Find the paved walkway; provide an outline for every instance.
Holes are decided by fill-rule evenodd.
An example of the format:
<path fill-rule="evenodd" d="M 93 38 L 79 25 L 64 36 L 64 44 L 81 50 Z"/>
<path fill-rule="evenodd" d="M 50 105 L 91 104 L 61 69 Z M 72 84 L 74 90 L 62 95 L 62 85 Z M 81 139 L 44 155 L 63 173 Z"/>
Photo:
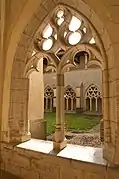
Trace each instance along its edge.
<path fill-rule="evenodd" d="M 86 133 L 79 133 L 77 134 L 68 132 L 67 134 L 67 138 L 69 138 L 68 141 L 68 143 L 73 144 L 75 144 L 85 146 L 97 147 L 101 147 L 100 134 L 100 126 L 98 125 L 96 126 Z"/>

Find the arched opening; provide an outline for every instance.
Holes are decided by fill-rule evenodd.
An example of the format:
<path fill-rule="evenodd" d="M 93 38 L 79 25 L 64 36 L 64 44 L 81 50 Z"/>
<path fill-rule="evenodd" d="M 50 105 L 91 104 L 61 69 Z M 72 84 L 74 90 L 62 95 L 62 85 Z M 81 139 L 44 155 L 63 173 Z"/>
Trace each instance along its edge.
<path fill-rule="evenodd" d="M 65 101 L 65 112 L 68 112 L 66 113 L 71 112 L 72 112 L 76 111 L 75 105 L 76 101 L 75 103 L 76 99 L 76 96 L 74 90 L 73 91 L 72 87 L 68 86 L 69 87 L 66 87 L 64 95 Z"/>
<path fill-rule="evenodd" d="M 76 38 L 77 34 L 78 35 L 77 39 L 80 39 L 80 35 L 76 33 L 74 34 L 73 34 Z M 48 44 L 49 42 L 52 47 L 52 40 L 49 40 Z M 44 47 L 46 45 L 43 45 L 43 47 L 44 51 L 46 49 L 47 51 L 47 48 Z M 72 40 L 72 36 L 70 36 L 70 41 L 69 42 L 73 41 Z M 46 42 L 45 40 L 43 44 L 47 43 Z M 109 128 L 109 123 L 107 121 L 108 124 L 107 124 Z M 24 82 L 26 80 L 27 81 L 25 78 Z M 107 105 L 107 102 L 103 102 L 106 103 Z M 26 127 L 24 128 L 27 128 L 27 124 Z M 106 119 L 108 118 L 107 116 Z M 22 125 L 22 120 L 21 123 Z M 83 12 L 82 11 L 82 13 L 83 13 Z M 60 20 L 61 20 L 61 19 L 60 18 Z M 64 21 L 64 20 L 63 19 L 63 21 Z M 59 24 L 59 23 L 58 22 L 58 24 Z M 84 31 L 84 33 L 85 33 L 85 32 Z M 92 43 L 92 42 L 91 41 L 91 43 Z M 70 42 L 70 44 L 71 44 L 71 43 Z M 13 67 L 14 67 L 14 66 L 13 65 Z M 27 83 L 27 82 L 26 81 L 26 83 Z M 105 86 L 105 88 L 106 88 L 106 87 Z M 26 96 L 27 96 L 27 95 L 26 94 Z M 107 115 L 108 117 L 108 114 Z M 18 128 L 18 130 L 19 130 L 19 129 Z M 21 129 L 20 128 L 20 130 L 21 130 Z M 17 130 L 16 129 L 16 131 L 17 131 Z M 108 133 L 108 132 L 107 131 L 107 133 Z M 107 138 L 107 137 L 106 136 L 106 138 Z M 76 35 L 76 36 L 75 36 L 75 35 Z"/>
<path fill-rule="evenodd" d="M 100 121 L 102 118 L 102 111 L 100 110 L 102 105 L 101 103 L 102 93 L 97 86 L 93 84 L 88 86 L 88 84 L 90 84 L 94 81 L 95 83 L 99 85 L 100 89 L 102 88 L 102 72 L 100 68 L 101 67 L 94 63 L 90 65 L 90 61 L 97 60 L 95 56 L 93 55 L 92 55 L 91 51 L 86 50 L 88 51 L 81 50 L 83 51 L 74 53 L 73 59 L 74 65 L 70 67 L 70 66 L 65 69 L 65 82 L 70 84 L 71 85 L 75 88 L 75 102 L 76 100 L 75 114 L 69 117 L 68 116 L 68 115 L 65 116 L 66 124 L 66 128 L 67 132 L 66 137 L 73 136 L 68 142 L 74 144 L 84 145 L 91 146 L 99 147 L 101 146 L 100 135 Z M 70 95 L 69 91 L 67 90 L 68 97 Z M 66 99 L 65 99 L 65 105 L 67 104 L 68 104 L 68 99 L 66 104 Z M 82 136 L 82 132 L 84 133 L 83 138 Z M 88 143 L 89 140 L 91 140 L 91 143 Z M 85 142 L 84 140 L 84 135 L 86 140 Z M 65 98 L 66 98 L 66 91 L 65 93 Z M 70 107 L 70 102 L 69 104 L 69 109 Z M 66 109 L 66 105 L 65 107 L 65 111 Z"/>
<path fill-rule="evenodd" d="M 53 108 L 53 100 L 54 94 L 53 89 L 49 86 L 47 86 L 44 91 L 44 99 L 45 103 L 44 108 L 45 112 L 52 112 Z"/>
<path fill-rule="evenodd" d="M 90 98 L 86 98 L 86 111 L 90 111 Z"/>
<path fill-rule="evenodd" d="M 95 112 L 99 113 L 98 112 L 102 113 L 102 104 L 101 93 L 99 89 L 96 85 L 92 84 L 93 85 L 90 85 L 87 89 L 85 93 L 85 98 L 86 108 L 85 106 L 86 110 L 87 111 L 92 112 L 97 113 Z M 88 103 L 87 101 L 88 99 Z"/>
<path fill-rule="evenodd" d="M 77 70 L 81 69 L 82 71 L 85 67 L 86 70 L 88 66 L 88 60 L 94 60 L 94 52 L 97 56 L 99 55 L 100 64 L 102 65 L 102 60 L 100 56 L 97 51 L 95 52 L 96 43 L 94 38 L 92 36 L 91 27 L 86 24 L 83 18 L 77 15 L 73 15 L 72 10 L 68 10 L 68 7 L 62 6 L 62 14 L 60 18 L 58 14 L 59 10 L 54 11 L 53 19 L 55 24 L 56 25 L 58 30 L 54 29 L 51 22 L 49 21 L 48 20 L 46 24 L 41 24 L 41 29 L 42 33 L 39 33 L 37 38 L 35 39 L 34 44 L 34 45 L 36 52 L 37 53 L 33 54 L 27 65 L 27 71 L 32 68 L 37 70 L 37 63 L 40 58 L 43 58 L 43 71 L 52 72 L 52 70 L 55 70 L 57 74 L 56 96 L 56 100 L 60 100 L 57 102 L 56 111 L 56 134 L 57 132 L 57 124 L 58 126 L 65 125 L 61 122 L 62 120 L 64 111 L 64 104 L 66 104 L 66 108 L 65 106 L 67 112 L 72 112 L 76 111 L 76 96 L 74 97 L 70 96 L 75 94 L 75 92 L 72 92 L 71 89 L 64 94 L 63 95 L 64 87 L 63 81 L 64 77 L 64 73 L 67 68 L 67 66 L 69 71 L 73 71 L 76 67 Z M 45 101 L 45 111 L 50 112 L 52 111 L 53 105 L 53 97 L 49 87 L 46 91 L 46 88 L 44 93 Z M 69 13 L 70 18 L 68 24 L 65 20 L 65 14 Z M 64 98 L 65 95 L 68 96 L 65 103 L 63 101 L 62 96 Z M 92 97 L 92 105 L 94 111 L 95 102 Z M 66 26 L 67 31 L 64 30 L 66 29 L 61 28 L 61 23 L 64 27 Z M 63 127 L 59 127 L 62 129 L 59 133 L 63 133 Z"/>

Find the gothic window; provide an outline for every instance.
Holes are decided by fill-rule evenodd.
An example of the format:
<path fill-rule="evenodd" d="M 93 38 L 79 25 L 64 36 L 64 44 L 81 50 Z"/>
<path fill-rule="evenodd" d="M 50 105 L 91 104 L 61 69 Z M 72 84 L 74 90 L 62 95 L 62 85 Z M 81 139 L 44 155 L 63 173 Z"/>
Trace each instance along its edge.
<path fill-rule="evenodd" d="M 99 112 L 101 112 L 102 108 L 102 104 L 101 95 L 99 89 L 93 84 L 87 89 L 85 97 L 86 105 L 86 111 Z"/>
<path fill-rule="evenodd" d="M 76 95 L 73 89 L 69 86 L 69 87 L 66 88 L 64 96 L 65 98 L 65 111 L 74 111 L 76 108 Z"/>
<path fill-rule="evenodd" d="M 45 111 L 52 111 L 53 107 L 53 100 L 54 94 L 53 89 L 49 86 L 47 86 L 44 91 L 44 107 Z"/>

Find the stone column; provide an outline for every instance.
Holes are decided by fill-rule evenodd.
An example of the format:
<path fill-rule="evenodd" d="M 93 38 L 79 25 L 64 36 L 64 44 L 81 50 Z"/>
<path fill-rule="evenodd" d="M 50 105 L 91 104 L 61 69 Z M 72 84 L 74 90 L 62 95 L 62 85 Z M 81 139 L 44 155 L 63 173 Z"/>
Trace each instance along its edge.
<path fill-rule="evenodd" d="M 92 99 L 90 97 L 90 111 L 92 111 Z"/>
<path fill-rule="evenodd" d="M 53 108 L 56 108 L 56 97 L 54 97 L 53 100 Z"/>
<path fill-rule="evenodd" d="M 48 108 L 48 98 L 46 98 L 46 112 Z"/>
<path fill-rule="evenodd" d="M 50 109 L 52 112 L 52 97 L 50 100 Z"/>
<path fill-rule="evenodd" d="M 73 106 L 73 99 L 71 99 L 71 110 L 72 112 L 74 107 Z"/>
<path fill-rule="evenodd" d="M 96 113 L 98 109 L 98 102 L 96 97 L 95 101 L 96 99 Z"/>
<path fill-rule="evenodd" d="M 88 59 L 87 53 L 83 54 L 85 55 L 85 69 L 87 69 L 87 65 Z"/>
<path fill-rule="evenodd" d="M 55 150 L 59 150 L 63 149 L 66 145 L 66 142 L 64 132 L 64 74 L 57 74 L 57 79 L 56 94 L 56 127 L 55 131 L 54 138 L 53 146 Z"/>
<path fill-rule="evenodd" d="M 84 94 L 83 83 L 81 83 L 80 90 L 80 107 L 83 111 L 84 107 Z"/>
<path fill-rule="evenodd" d="M 66 111 L 68 111 L 68 99 L 66 97 Z"/>

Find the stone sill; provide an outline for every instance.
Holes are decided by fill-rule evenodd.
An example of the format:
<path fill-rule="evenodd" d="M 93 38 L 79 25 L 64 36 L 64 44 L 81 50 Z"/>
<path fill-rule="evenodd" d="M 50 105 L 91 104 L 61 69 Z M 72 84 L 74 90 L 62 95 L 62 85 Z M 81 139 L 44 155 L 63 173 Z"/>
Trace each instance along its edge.
<path fill-rule="evenodd" d="M 106 166 L 107 165 L 107 161 L 103 158 L 103 150 L 102 148 L 98 148 L 82 146 L 77 145 L 67 144 L 67 147 L 65 148 L 61 151 L 57 153 L 58 152 L 53 151 L 53 143 L 52 141 L 40 140 L 36 139 L 32 139 L 28 141 L 20 144 L 15 147 L 17 148 L 32 151 L 41 153 L 46 154 L 55 155 L 55 156 L 64 158 L 68 159 L 77 160 L 77 161 L 89 163 L 94 164 Z"/>

